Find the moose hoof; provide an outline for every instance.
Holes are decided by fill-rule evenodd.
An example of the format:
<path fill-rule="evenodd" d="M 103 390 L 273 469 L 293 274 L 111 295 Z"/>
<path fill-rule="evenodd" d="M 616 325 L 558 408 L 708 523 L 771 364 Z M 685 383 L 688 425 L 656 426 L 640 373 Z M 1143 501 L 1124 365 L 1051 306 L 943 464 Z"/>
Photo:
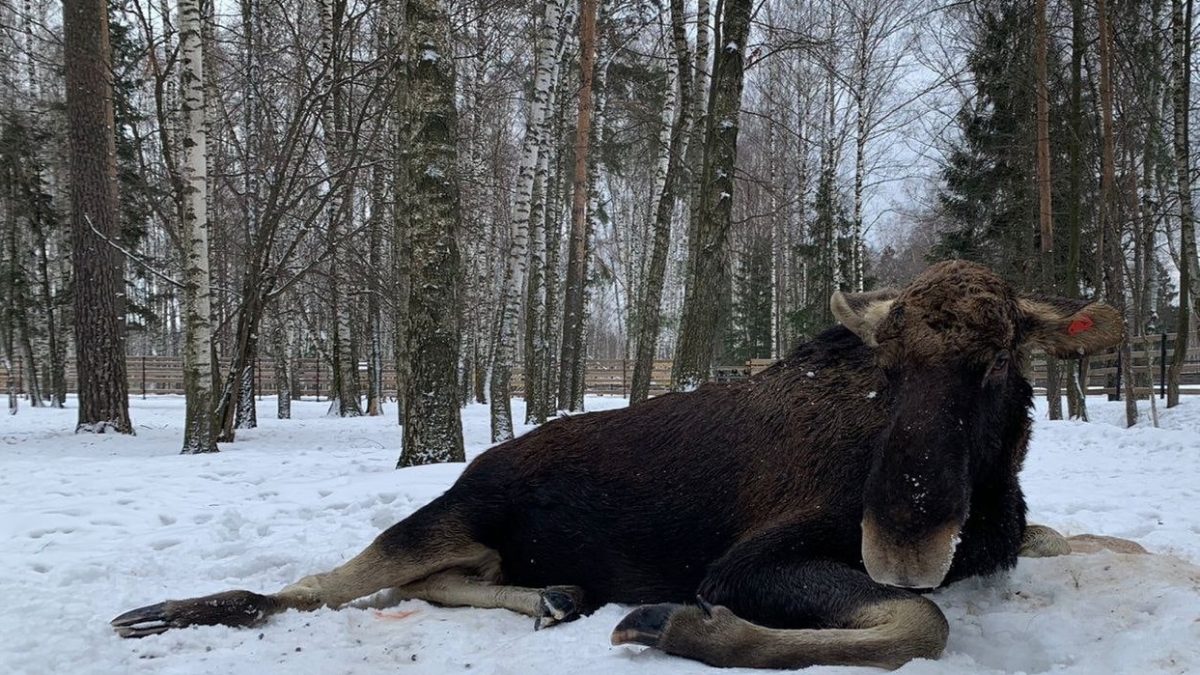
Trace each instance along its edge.
<path fill-rule="evenodd" d="M 1019 553 L 1020 556 L 1033 558 L 1061 556 L 1072 552 L 1072 547 L 1064 536 L 1052 528 L 1042 525 L 1028 524 L 1025 529 Z"/>
<path fill-rule="evenodd" d="M 614 629 L 611 636 L 612 645 L 637 644 L 649 647 L 657 647 L 667 630 L 672 617 L 683 605 L 668 603 L 639 607 L 626 616 Z"/>
<path fill-rule="evenodd" d="M 121 614 L 110 622 L 119 636 L 127 638 L 138 638 L 158 634 L 170 629 L 196 625 L 224 625 L 236 627 L 248 627 L 260 624 L 275 608 L 276 602 L 270 597 L 247 591 L 230 591 L 202 597 L 177 601 L 167 601 L 143 607 Z"/>
<path fill-rule="evenodd" d="M 535 618 L 535 630 L 551 626 L 577 618 L 582 611 L 584 594 L 582 588 L 575 586 L 552 586 L 541 590 L 539 605 L 540 614 Z"/>

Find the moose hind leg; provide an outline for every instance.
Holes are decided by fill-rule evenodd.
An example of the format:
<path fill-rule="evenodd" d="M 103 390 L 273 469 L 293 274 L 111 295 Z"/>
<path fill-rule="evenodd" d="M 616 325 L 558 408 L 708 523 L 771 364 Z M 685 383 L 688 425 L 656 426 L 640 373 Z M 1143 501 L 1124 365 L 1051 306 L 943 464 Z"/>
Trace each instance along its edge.
<path fill-rule="evenodd" d="M 618 624 L 612 636 L 613 644 L 638 643 L 721 667 L 801 668 L 813 665 L 851 665 L 896 668 L 915 658 L 937 658 L 945 648 L 949 627 L 940 609 L 931 601 L 914 593 L 877 584 L 862 572 L 839 563 L 819 561 L 780 564 L 777 560 L 751 569 L 739 564 L 740 583 L 724 589 L 707 583 L 701 589 L 712 597 L 699 596 L 697 605 L 662 604 L 638 608 Z"/>
<path fill-rule="evenodd" d="M 401 599 L 417 599 L 445 606 L 466 606 L 480 608 L 501 608 L 527 615 L 535 618 L 535 629 L 545 627 L 572 620 L 585 611 L 583 590 L 576 586 L 553 586 L 539 589 L 499 584 L 490 579 L 466 575 L 459 571 L 446 571 L 396 589 L 394 595 Z"/>
<path fill-rule="evenodd" d="M 498 554 L 469 537 L 467 527 L 449 506 L 443 496 L 382 533 L 367 547 L 352 559 L 330 571 L 305 577 L 273 594 L 263 594 L 242 590 L 229 591 L 185 600 L 170 600 L 127 612 L 112 620 L 111 624 L 121 637 L 141 637 L 192 625 L 221 625 L 245 627 L 260 625 L 270 616 L 291 609 L 310 611 L 323 607 L 336 608 L 356 599 L 387 588 L 402 586 L 448 569 L 486 570 L 490 567 L 498 569 Z"/>

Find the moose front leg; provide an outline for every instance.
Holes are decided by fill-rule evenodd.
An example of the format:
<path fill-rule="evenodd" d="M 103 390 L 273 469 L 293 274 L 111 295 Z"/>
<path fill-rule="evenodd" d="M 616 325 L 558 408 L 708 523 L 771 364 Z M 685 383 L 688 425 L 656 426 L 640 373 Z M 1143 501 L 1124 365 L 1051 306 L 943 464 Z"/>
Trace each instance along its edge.
<path fill-rule="evenodd" d="M 914 593 L 877 584 L 862 572 L 835 562 L 816 561 L 789 565 L 765 564 L 749 573 L 733 598 L 716 591 L 711 602 L 702 596 L 697 605 L 660 604 L 638 608 L 618 624 L 611 637 L 614 644 L 637 643 L 720 667 L 748 667 L 790 669 L 819 665 L 871 666 L 894 669 L 916 658 L 939 658 L 948 638 L 948 623 L 939 608 L 931 601 Z M 760 617 L 771 617 L 770 625 Z"/>
<path fill-rule="evenodd" d="M 1050 557 L 1064 555 L 1071 553 L 1071 546 L 1065 537 L 1054 529 L 1047 526 L 1029 523 L 1025 527 L 1018 556 L 1035 558 L 1042 557 Z"/>
<path fill-rule="evenodd" d="M 801 668 L 813 665 L 865 665 L 894 669 L 915 658 L 937 658 L 944 651 L 949 627 L 937 604 L 912 592 L 878 584 L 862 571 L 829 559 L 831 551 L 814 548 L 818 541 L 836 545 L 838 533 L 814 531 L 801 524 L 768 529 L 735 545 L 712 566 L 700 586 L 697 605 L 660 604 L 642 607 L 629 614 L 613 631 L 613 644 L 637 643 L 721 667 Z"/>

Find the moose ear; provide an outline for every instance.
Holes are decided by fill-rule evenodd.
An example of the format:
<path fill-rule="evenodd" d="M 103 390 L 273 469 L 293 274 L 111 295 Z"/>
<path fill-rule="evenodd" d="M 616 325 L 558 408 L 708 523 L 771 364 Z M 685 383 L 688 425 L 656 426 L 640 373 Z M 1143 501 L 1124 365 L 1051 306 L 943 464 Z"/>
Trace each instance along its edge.
<path fill-rule="evenodd" d="M 837 291 L 831 296 L 830 305 L 834 317 L 841 323 L 861 338 L 865 345 L 873 348 L 878 346 L 875 336 L 876 327 L 888 313 L 899 292 L 891 288 L 861 293 L 844 293 Z"/>
<path fill-rule="evenodd" d="M 1120 312 L 1105 303 L 1052 297 L 1022 297 L 1019 301 L 1019 308 L 1024 326 L 1026 341 L 1059 358 L 1067 358 L 1085 356 L 1118 345 L 1124 337 L 1124 323 Z"/>

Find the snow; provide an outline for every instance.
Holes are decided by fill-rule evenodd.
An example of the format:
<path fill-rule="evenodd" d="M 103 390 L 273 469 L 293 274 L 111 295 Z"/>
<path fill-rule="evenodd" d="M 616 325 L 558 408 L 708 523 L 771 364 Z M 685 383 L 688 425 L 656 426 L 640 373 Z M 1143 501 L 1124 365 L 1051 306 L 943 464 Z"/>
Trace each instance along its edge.
<path fill-rule="evenodd" d="M 268 591 L 345 561 L 385 528 L 446 489 L 461 469 L 461 464 L 394 470 L 400 434 L 391 404 L 382 417 L 326 418 L 327 402 L 294 402 L 294 420 L 275 420 L 273 399 L 259 402 L 259 429 L 239 431 L 239 440 L 216 455 L 179 456 L 184 402 L 178 396 L 131 400 L 137 436 L 73 434 L 77 410 L 23 409 L 0 419 L 0 587 L 6 605 L 0 616 L 0 670 L 6 673 L 295 673 L 472 673 L 675 674 L 705 672 L 701 665 L 646 649 L 610 646 L 608 633 L 629 609 L 611 604 L 582 620 L 534 633 L 531 619 L 501 610 L 435 608 L 413 600 L 381 614 L 371 607 L 283 614 L 255 631 L 213 627 L 179 630 L 141 640 L 120 640 L 107 625 L 114 615 L 144 604 L 236 588 Z M 931 595 L 950 619 L 948 650 L 940 660 L 910 662 L 901 673 L 1200 673 L 1200 410 L 1200 397 L 1161 414 L 1163 428 L 1119 428 L 1123 404 L 1091 400 L 1092 424 L 1038 420 L 1023 477 L 1032 519 L 1070 534 L 1088 532 L 1135 539 L 1155 554 L 1144 557 L 1106 553 L 1023 560 L 1012 574 L 961 582 Z M 488 446 L 488 408 L 475 404 L 465 411 L 464 433 L 470 458 Z M 622 399 L 588 397 L 589 410 L 624 406 Z M 813 668 L 810 673 L 878 673 L 875 669 Z M 523 419 L 523 403 L 514 400 L 514 419 Z"/>

